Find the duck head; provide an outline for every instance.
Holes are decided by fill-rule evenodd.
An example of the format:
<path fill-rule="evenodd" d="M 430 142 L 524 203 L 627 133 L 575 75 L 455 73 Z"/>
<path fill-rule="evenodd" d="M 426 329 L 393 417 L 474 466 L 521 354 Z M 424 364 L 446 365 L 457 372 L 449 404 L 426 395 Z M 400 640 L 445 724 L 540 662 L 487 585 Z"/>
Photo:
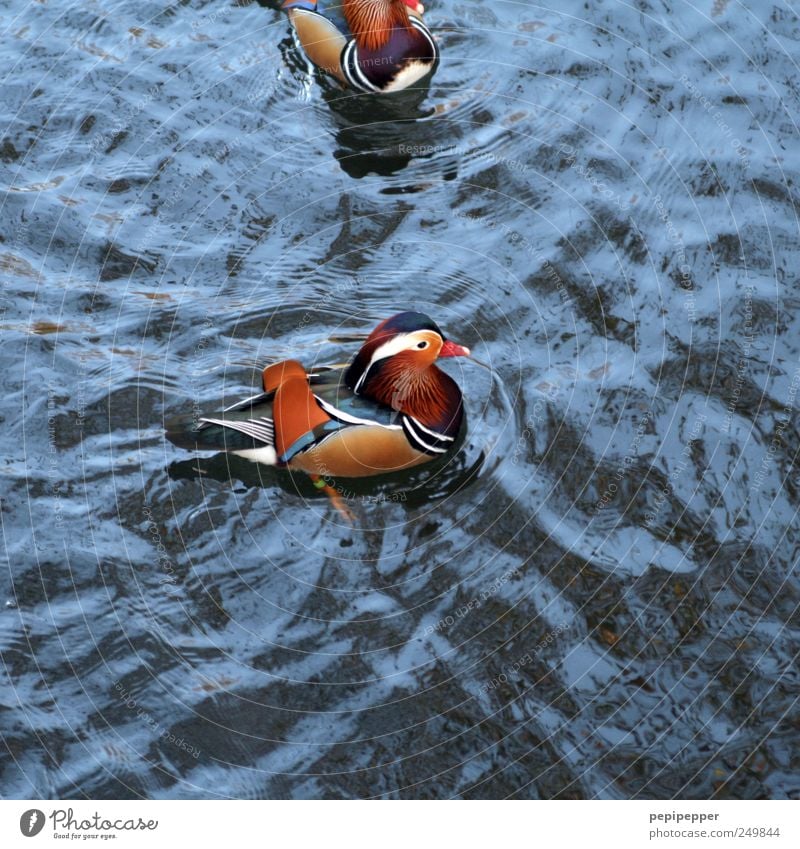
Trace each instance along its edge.
<path fill-rule="evenodd" d="M 427 426 L 443 433 L 457 431 L 461 424 L 462 412 L 461 392 L 457 384 L 434 364 L 438 358 L 462 356 L 469 356 L 469 349 L 446 339 L 439 327 L 425 314 L 414 312 L 402 312 L 382 322 L 370 335 L 347 370 L 344 380 L 355 394 L 364 396 L 415 418 Z"/>
<path fill-rule="evenodd" d="M 388 43 L 394 30 L 399 28 L 411 31 L 412 29 L 408 12 L 409 4 L 404 0 L 344 0 L 343 11 L 349 28 L 360 48 L 372 51 L 378 51 Z"/>

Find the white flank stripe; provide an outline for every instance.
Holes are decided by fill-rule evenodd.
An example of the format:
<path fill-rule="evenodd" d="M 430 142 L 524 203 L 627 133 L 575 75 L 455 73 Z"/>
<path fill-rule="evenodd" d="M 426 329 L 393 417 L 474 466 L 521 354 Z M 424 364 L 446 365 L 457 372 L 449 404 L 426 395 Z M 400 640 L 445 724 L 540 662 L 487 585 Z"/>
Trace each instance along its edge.
<path fill-rule="evenodd" d="M 342 411 L 315 395 L 318 402 L 325 412 L 340 421 L 356 425 L 364 425 L 380 427 L 390 430 L 395 430 L 402 429 L 402 425 L 387 425 L 373 420 L 357 417 Z"/>
<path fill-rule="evenodd" d="M 412 424 L 413 420 L 408 417 L 403 417 L 407 425 L 406 434 L 412 444 L 421 445 L 423 449 L 433 453 L 446 453 L 448 449 L 432 446 L 425 442 L 413 429 Z"/>
<path fill-rule="evenodd" d="M 454 437 L 439 433 L 429 429 L 423 425 L 420 421 L 412 417 L 408 417 L 413 421 L 414 425 L 429 435 L 439 440 L 454 441 Z"/>
<path fill-rule="evenodd" d="M 348 80 L 354 88 L 371 93 L 378 92 L 381 90 L 365 77 L 358 64 L 357 47 L 355 40 L 351 40 L 345 47 L 340 62 L 344 73 Z M 351 74 L 351 57 L 353 71 Z"/>

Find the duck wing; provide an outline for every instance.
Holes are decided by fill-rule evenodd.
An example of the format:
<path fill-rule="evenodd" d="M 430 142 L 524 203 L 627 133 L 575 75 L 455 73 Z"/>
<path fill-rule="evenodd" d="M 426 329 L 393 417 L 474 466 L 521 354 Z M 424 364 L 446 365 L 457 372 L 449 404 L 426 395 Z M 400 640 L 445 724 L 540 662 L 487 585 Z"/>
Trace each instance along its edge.
<path fill-rule="evenodd" d="M 338 15 L 333 14 L 335 9 L 328 9 L 318 2 L 310 2 L 306 0 L 288 0 L 283 7 L 287 13 L 291 24 L 304 51 L 310 60 L 318 67 L 344 81 L 340 60 L 341 54 L 348 41 L 346 24 L 343 31 L 339 24 Z"/>
<path fill-rule="evenodd" d="M 306 377 L 310 393 L 297 391 L 294 398 L 287 397 L 277 434 L 275 420 L 275 391 L 263 392 L 244 399 L 222 410 L 209 413 L 195 411 L 193 415 L 174 418 L 166 423 L 166 438 L 178 447 L 190 450 L 241 452 L 259 451 L 264 448 L 277 449 L 274 462 L 284 462 L 336 430 L 355 425 L 389 426 L 398 424 L 394 410 L 355 395 L 344 382 L 346 367 L 322 367 Z"/>
<path fill-rule="evenodd" d="M 274 445 L 273 400 L 274 393 L 261 393 L 245 399 L 223 410 L 208 414 L 195 413 L 191 416 L 182 416 L 169 420 L 166 424 L 166 436 L 175 446 L 189 450 L 237 451 Z"/>

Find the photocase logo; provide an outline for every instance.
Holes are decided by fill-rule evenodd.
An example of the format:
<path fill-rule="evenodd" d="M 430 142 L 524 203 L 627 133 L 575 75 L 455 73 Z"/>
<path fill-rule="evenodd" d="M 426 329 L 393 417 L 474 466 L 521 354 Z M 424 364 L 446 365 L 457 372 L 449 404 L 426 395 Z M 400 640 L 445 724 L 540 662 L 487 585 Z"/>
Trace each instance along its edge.
<path fill-rule="evenodd" d="M 20 829 L 23 835 L 30 837 L 38 835 L 44 826 L 45 822 L 45 815 L 41 810 L 35 809 L 30 809 L 22 814 L 20 821 Z"/>

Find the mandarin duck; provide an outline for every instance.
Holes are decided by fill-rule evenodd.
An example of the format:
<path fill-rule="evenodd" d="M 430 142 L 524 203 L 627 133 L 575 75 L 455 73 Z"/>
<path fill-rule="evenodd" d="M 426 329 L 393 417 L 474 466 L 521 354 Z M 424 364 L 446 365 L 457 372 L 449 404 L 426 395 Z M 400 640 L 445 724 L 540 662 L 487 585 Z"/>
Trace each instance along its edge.
<path fill-rule="evenodd" d="M 425 314 L 404 311 L 382 322 L 374 329 L 348 367 L 317 368 L 310 374 L 297 360 L 287 360 L 267 366 L 262 372 L 263 392 L 212 415 L 178 419 L 168 424 L 166 435 L 174 445 L 192 450 L 225 451 L 252 461 L 307 473 L 316 487 L 325 491 L 339 505 L 338 490 L 333 484 L 335 478 L 364 478 L 408 469 L 441 457 L 455 448 L 465 419 L 461 392 L 455 381 L 434 364 L 438 358 L 470 355 L 469 349 L 446 339 L 437 325 Z"/>
<path fill-rule="evenodd" d="M 357 91 L 371 93 L 390 93 L 408 88 L 430 73 L 438 60 L 438 49 L 431 33 L 421 19 L 423 8 L 416 0 L 292 0 L 285 0 L 283 7 L 308 58 L 319 68 Z"/>

